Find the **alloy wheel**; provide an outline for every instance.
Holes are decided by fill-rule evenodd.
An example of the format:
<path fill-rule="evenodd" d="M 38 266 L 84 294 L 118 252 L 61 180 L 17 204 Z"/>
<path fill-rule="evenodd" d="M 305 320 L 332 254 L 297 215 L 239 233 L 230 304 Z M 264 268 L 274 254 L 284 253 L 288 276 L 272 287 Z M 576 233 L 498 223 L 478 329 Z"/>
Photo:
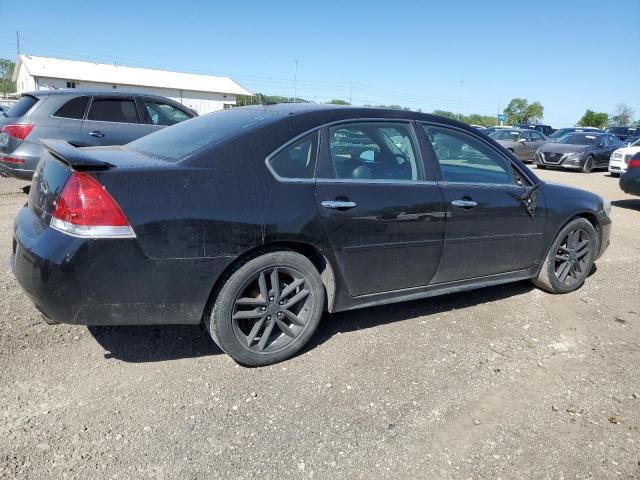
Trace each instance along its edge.
<path fill-rule="evenodd" d="M 581 228 L 577 228 L 570 231 L 559 244 L 555 257 L 555 276 L 562 285 L 570 286 L 582 281 L 588 273 L 587 268 L 590 263 L 590 255 L 592 250 L 590 237 L 587 231 Z"/>
<path fill-rule="evenodd" d="M 272 353 L 288 346 L 303 332 L 314 308 L 315 297 L 302 273 L 290 267 L 272 267 L 262 271 L 247 281 L 234 301 L 232 317 L 233 332 L 241 345 L 255 353 Z"/>

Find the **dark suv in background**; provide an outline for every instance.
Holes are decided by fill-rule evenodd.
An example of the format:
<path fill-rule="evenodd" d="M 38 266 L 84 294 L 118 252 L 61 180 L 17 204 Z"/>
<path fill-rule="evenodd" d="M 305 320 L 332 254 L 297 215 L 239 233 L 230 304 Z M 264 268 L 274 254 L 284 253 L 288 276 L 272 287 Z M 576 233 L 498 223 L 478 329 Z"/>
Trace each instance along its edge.
<path fill-rule="evenodd" d="M 75 146 L 91 146 L 122 145 L 162 128 L 195 117 L 195 113 L 183 105 L 161 96 L 118 91 L 90 91 L 69 89 L 40 91 L 23 94 L 19 101 L 0 120 L 0 174 L 31 180 L 43 150 L 40 139 L 53 139 L 64 140 Z"/>
<path fill-rule="evenodd" d="M 605 130 L 605 132 L 616 136 L 623 141 L 627 141 L 627 139 L 637 136 L 640 132 L 640 127 L 630 126 L 620 126 L 616 127 L 610 127 Z"/>
<path fill-rule="evenodd" d="M 551 126 L 547 125 L 539 124 L 518 124 L 515 128 L 526 129 L 535 130 L 547 136 L 551 135 L 555 130 Z"/>

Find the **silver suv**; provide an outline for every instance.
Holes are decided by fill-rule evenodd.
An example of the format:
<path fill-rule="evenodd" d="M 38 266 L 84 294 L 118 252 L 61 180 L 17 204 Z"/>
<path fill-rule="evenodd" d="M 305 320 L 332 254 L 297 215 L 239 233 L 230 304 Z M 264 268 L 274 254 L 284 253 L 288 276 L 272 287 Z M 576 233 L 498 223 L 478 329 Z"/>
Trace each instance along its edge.
<path fill-rule="evenodd" d="M 0 117 L 0 175 L 31 179 L 43 150 L 40 139 L 55 139 L 64 140 L 75 146 L 89 146 L 122 145 L 162 128 L 195 117 L 196 113 L 183 105 L 161 96 L 118 91 L 90 91 L 69 89 L 41 91 L 25 93 L 15 105 Z"/>

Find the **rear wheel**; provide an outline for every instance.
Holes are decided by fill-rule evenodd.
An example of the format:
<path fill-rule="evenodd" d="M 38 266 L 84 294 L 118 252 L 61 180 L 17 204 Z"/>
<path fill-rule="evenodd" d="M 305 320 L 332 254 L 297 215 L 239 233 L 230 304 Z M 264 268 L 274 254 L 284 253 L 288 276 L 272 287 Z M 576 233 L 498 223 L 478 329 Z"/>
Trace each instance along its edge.
<path fill-rule="evenodd" d="M 307 258 L 294 252 L 283 251 L 268 253 L 248 261 L 238 269 L 226 280 L 217 297 L 210 316 L 206 322 L 208 330 L 215 342 L 238 363 L 248 366 L 260 366 L 272 364 L 291 357 L 305 345 L 316 329 L 324 309 L 324 288 L 317 270 Z"/>
<path fill-rule="evenodd" d="M 585 173 L 590 173 L 593 169 L 594 161 L 593 156 L 589 155 L 586 159 L 584 164 L 582 168 L 582 172 Z"/>
<path fill-rule="evenodd" d="M 553 293 L 568 293 L 581 287 L 590 271 L 594 262 L 598 244 L 597 234 L 592 224 L 584 218 L 577 218 L 572 221 L 561 230 L 550 248 L 544 263 L 537 277 L 531 281 L 540 288 Z"/>

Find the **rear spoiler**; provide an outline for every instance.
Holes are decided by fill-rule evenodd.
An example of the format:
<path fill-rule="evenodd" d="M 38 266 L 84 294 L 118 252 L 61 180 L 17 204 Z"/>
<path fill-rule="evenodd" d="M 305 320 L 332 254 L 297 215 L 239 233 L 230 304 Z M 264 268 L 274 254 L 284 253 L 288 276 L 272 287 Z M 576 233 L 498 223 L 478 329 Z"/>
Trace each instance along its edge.
<path fill-rule="evenodd" d="M 87 151 L 73 146 L 66 141 L 58 140 L 43 139 L 41 142 L 51 155 L 68 165 L 75 170 L 104 170 L 114 168 L 115 165 L 98 159 L 94 157 Z"/>

